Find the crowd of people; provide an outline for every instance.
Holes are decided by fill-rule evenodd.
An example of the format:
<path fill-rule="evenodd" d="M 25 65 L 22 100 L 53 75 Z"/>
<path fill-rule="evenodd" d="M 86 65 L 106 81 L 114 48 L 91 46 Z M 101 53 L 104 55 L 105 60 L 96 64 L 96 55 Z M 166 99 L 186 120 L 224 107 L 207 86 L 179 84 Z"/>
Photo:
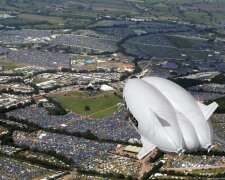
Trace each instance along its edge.
<path fill-rule="evenodd" d="M 105 72 L 99 73 L 71 73 L 59 72 L 57 73 L 43 73 L 38 75 L 33 78 L 33 80 L 37 79 L 44 80 L 53 80 L 58 82 L 60 86 L 61 85 L 68 85 L 74 82 L 75 82 L 78 84 L 84 84 L 82 83 L 86 81 L 89 83 L 109 82 L 114 81 L 119 81 L 119 79 L 121 75 L 121 73 L 103 73 Z"/>
<path fill-rule="evenodd" d="M 10 51 L 7 55 L 7 59 L 13 61 L 20 63 L 25 63 L 39 66 L 48 67 L 57 67 L 61 65 L 67 67 L 69 67 L 70 61 L 70 55 L 68 54 L 58 53 L 46 52 L 35 50 L 17 50 L 15 51 Z"/>
<path fill-rule="evenodd" d="M 187 168 L 189 167 L 198 168 L 206 166 L 222 166 L 220 165 L 224 164 L 224 157 L 221 158 L 220 156 L 211 156 L 203 155 L 199 156 L 191 155 L 182 155 L 181 157 L 177 157 L 174 159 L 176 159 L 175 161 L 171 159 L 172 160 L 168 160 L 166 166 L 172 168 Z"/>
<path fill-rule="evenodd" d="M 57 38 L 53 41 L 54 44 L 59 45 L 64 45 L 78 47 L 82 47 L 91 49 L 104 51 L 113 52 L 117 50 L 117 46 L 116 45 L 117 41 L 110 39 L 105 39 L 92 37 L 80 35 L 62 35 L 61 37 Z"/>
<path fill-rule="evenodd" d="M 5 53 L 8 52 L 8 49 L 1 46 L 0 47 L 0 55 Z"/>
<path fill-rule="evenodd" d="M 130 121 L 126 120 L 125 118 L 127 115 L 127 111 L 123 110 L 116 113 L 110 116 L 105 117 L 101 119 L 97 120 L 90 119 L 86 117 L 70 112 L 68 114 L 61 116 L 53 116 L 49 115 L 47 110 L 42 107 L 33 106 L 15 110 L 7 113 L 8 116 L 13 116 L 17 118 L 26 120 L 32 122 L 41 126 L 41 127 L 48 128 L 52 127 L 58 129 L 63 128 L 70 132 L 85 132 L 89 130 L 96 136 L 101 139 L 118 140 L 126 142 L 130 139 L 136 138 L 140 139 L 139 135 L 138 135 Z"/>
<path fill-rule="evenodd" d="M 26 125 L 16 122 L 4 119 L 0 119 L 0 124 L 1 122 L 6 124 L 9 125 L 13 125 L 17 126 L 21 128 L 27 128 L 27 125 Z"/>
<path fill-rule="evenodd" d="M 45 175 L 48 170 L 44 168 L 29 164 L 25 162 L 21 163 L 21 161 L 13 160 L 15 159 L 1 157 L 0 160 L 0 167 L 1 171 L 0 175 L 0 179 L 4 180 L 13 179 L 31 179 L 38 176 Z"/>
<path fill-rule="evenodd" d="M 225 95 L 225 94 L 217 93 L 202 92 L 194 91 L 190 91 L 190 93 L 194 96 L 196 100 L 201 101 L 205 101 L 203 102 L 207 101 L 217 99 L 221 97 L 224 97 Z"/>
<path fill-rule="evenodd" d="M 0 145 L 0 153 L 9 155 L 13 155 L 15 153 L 20 150 L 20 148 L 16 148 L 12 146 L 4 145 Z"/>
<path fill-rule="evenodd" d="M 17 145 L 24 146 L 30 146 L 34 142 L 33 148 L 40 150 L 44 150 L 48 151 L 52 150 L 67 157 L 73 159 L 74 163 L 88 170 L 96 170 L 101 173 L 108 173 L 113 172 L 125 174 L 136 174 L 139 167 L 135 165 L 135 163 L 131 159 L 111 154 L 110 151 L 116 150 L 116 144 L 95 141 L 89 140 L 83 138 L 79 138 L 72 136 L 67 136 L 58 134 L 50 133 L 45 133 L 41 135 L 34 141 L 35 134 L 33 132 L 32 134 L 24 132 L 19 131 L 15 131 L 13 135 L 14 140 Z"/>
<path fill-rule="evenodd" d="M 50 37 L 51 35 L 51 31 L 49 30 L 41 30 L 29 29 L 26 29 L 22 30 L 9 30 L 1 32 L 0 40 L 0 44 L 17 44 L 24 43 L 28 42 L 29 39 L 39 38 Z"/>
<path fill-rule="evenodd" d="M 223 114 L 214 114 L 211 119 L 212 119 L 213 125 L 214 134 L 218 137 L 215 139 L 219 138 L 223 140 L 224 141 L 219 143 L 222 143 L 224 146 L 225 148 L 225 140 L 224 142 L 225 136 L 225 115 Z"/>
<path fill-rule="evenodd" d="M 225 92 L 225 85 L 223 84 L 218 84 L 210 83 L 206 83 L 208 84 L 203 84 L 195 86 L 188 88 L 189 90 L 194 91 L 202 91 L 207 92 L 220 93 L 224 94 Z"/>
<path fill-rule="evenodd" d="M 119 38 L 120 39 L 124 38 L 128 36 L 144 34 L 149 33 L 155 34 L 160 33 L 164 33 L 181 32 L 185 32 L 189 31 L 189 28 L 175 25 L 171 24 L 157 22 L 149 21 L 144 22 L 126 21 L 116 21 L 107 20 L 99 22 L 99 27 L 96 28 L 97 31 L 101 32 L 110 36 L 115 36 L 115 38 Z"/>
<path fill-rule="evenodd" d="M 148 33 L 148 35 L 133 37 L 135 38 L 131 38 L 127 41 L 131 43 L 144 44 L 153 45 L 166 46 L 170 46 L 174 47 L 174 44 L 170 41 L 169 40 L 166 36 L 167 35 L 159 34 L 151 34 L 149 35 Z"/>
<path fill-rule="evenodd" d="M 65 115 L 61 116 L 50 116 L 45 108 L 36 106 L 31 106 L 29 107 L 23 108 L 11 111 L 7 113 L 8 116 L 12 116 L 17 118 L 26 120 L 30 122 L 32 122 L 39 125 L 44 128 L 55 127 L 59 126 L 62 124 L 67 123 L 73 120 L 78 119 L 82 120 L 82 117 L 79 116 L 74 114 L 75 113 L 69 113 Z"/>

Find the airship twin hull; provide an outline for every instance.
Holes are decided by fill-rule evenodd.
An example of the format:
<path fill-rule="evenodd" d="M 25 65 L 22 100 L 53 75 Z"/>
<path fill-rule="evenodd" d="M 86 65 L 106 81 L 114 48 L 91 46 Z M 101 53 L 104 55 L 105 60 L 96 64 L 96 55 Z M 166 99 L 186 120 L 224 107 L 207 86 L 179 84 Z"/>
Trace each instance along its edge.
<path fill-rule="evenodd" d="M 213 134 L 210 122 L 207 121 L 218 106 L 215 102 L 208 106 L 196 102 L 192 96 L 185 90 L 171 81 L 162 78 L 154 77 L 148 77 L 141 79 L 130 79 L 125 86 L 123 94 L 128 109 L 133 116 L 131 119 L 134 123 L 136 130 L 140 133 L 143 146 L 142 150 L 139 152 L 138 157 L 140 159 L 147 155 L 150 151 L 156 147 L 165 152 L 174 152 L 179 153 L 185 151 L 194 151 L 201 148 L 208 149 L 211 147 L 213 139 Z"/>

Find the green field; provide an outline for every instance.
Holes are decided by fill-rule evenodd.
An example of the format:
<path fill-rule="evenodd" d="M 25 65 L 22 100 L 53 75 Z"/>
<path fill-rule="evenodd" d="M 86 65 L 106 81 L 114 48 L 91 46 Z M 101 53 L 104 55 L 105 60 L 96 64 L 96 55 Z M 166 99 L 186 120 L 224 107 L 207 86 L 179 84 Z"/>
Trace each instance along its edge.
<path fill-rule="evenodd" d="M 28 66 L 28 64 L 21 63 L 9 61 L 0 60 L 0 66 L 2 66 L 4 70 L 12 70 L 16 68 L 25 67 L 23 66 Z"/>
<path fill-rule="evenodd" d="M 34 1 L 26 0 L 19 0 L 15 1 L 1 0 L 0 3 L 1 10 L 9 14 L 13 13 L 18 18 L 11 19 L 7 24 L 4 20 L 4 25 L 15 26 L 25 28 L 54 29 L 58 27 L 63 27 L 79 29 L 81 27 L 86 26 L 93 27 L 96 22 L 96 18 L 107 16 L 119 19 L 126 17 L 156 17 L 162 20 L 190 22 L 196 24 L 214 25 L 223 23 L 225 15 L 225 0 L 172 0 L 168 1 L 146 0 L 75 0 L 38 0 Z"/>
<path fill-rule="evenodd" d="M 138 14 L 137 9 L 127 4 L 126 1 L 116 0 L 78 0 L 74 1 L 70 0 L 59 0 L 55 1 L 49 0 L 44 1 L 42 0 L 32 1 L 28 1 L 22 0 L 14 1 L 2 0 L 0 3 L 1 10 L 9 14 L 13 13 L 16 18 L 4 21 L 4 25 L 13 26 L 24 28 L 55 29 L 60 27 L 73 28 L 78 28 L 82 26 L 86 26 L 91 25 L 96 22 L 96 18 L 105 16 L 116 17 L 120 18 L 127 15 L 131 15 Z"/>
<path fill-rule="evenodd" d="M 59 17 L 43 16 L 39 15 L 25 14 L 22 14 L 18 15 L 18 18 L 22 20 L 35 22 L 36 21 L 48 21 L 49 23 L 56 24 L 64 23 L 64 20 L 63 19 Z"/>
<path fill-rule="evenodd" d="M 195 42 L 200 41 L 207 41 L 207 39 L 199 38 L 195 37 L 181 36 L 175 35 L 177 36 L 167 36 L 169 40 L 173 42 L 178 48 L 193 48 L 193 47 L 195 43 Z"/>
<path fill-rule="evenodd" d="M 108 92 L 110 93 L 104 92 L 80 92 L 74 91 L 67 93 L 63 93 L 51 95 L 51 97 L 58 99 L 59 99 L 63 107 L 76 113 L 89 116 L 92 118 L 101 118 L 112 114 L 118 110 L 117 105 L 117 104 L 122 102 L 122 99 L 114 94 L 114 92 Z M 85 106 L 89 106 L 90 110 L 85 110 Z M 115 92 L 119 95 L 121 95 L 121 93 L 119 92 Z"/>
<path fill-rule="evenodd" d="M 204 60 L 209 58 L 209 56 L 207 55 L 212 54 L 214 53 L 211 51 L 207 51 L 195 50 L 191 51 L 193 50 L 187 50 L 189 51 L 184 51 L 187 55 L 189 57 L 193 59 L 195 59 L 199 60 L 199 59 L 203 61 Z"/>
<path fill-rule="evenodd" d="M 192 48 L 194 44 L 194 42 L 192 38 L 180 36 L 168 36 L 169 39 L 179 48 Z"/>

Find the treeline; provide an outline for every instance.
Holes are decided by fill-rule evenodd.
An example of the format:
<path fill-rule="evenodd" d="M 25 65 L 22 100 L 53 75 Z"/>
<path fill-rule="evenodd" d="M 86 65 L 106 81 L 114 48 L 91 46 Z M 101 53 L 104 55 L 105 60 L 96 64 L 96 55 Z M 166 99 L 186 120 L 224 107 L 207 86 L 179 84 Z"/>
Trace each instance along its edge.
<path fill-rule="evenodd" d="M 85 170 L 81 168 L 78 168 L 77 171 L 78 173 L 83 174 L 89 175 L 98 176 L 106 178 L 120 179 L 124 179 L 126 178 L 124 174 L 118 173 L 112 172 L 114 173 L 110 172 L 112 173 L 105 173 L 103 174 L 94 170 Z M 132 176 L 128 176 L 127 179 L 135 179 L 137 178 L 132 178 Z"/>
<path fill-rule="evenodd" d="M 46 160 L 41 160 L 37 158 L 39 157 L 29 157 L 21 153 L 17 154 L 17 153 L 12 156 L 4 153 L 0 152 L 0 157 L 12 158 L 17 160 L 20 161 L 29 163 L 33 165 L 38 165 L 48 169 L 61 170 L 71 170 L 74 165 L 74 161 L 73 163 L 72 159 L 69 159 L 65 156 L 58 154 L 54 151 L 49 152 L 47 151 L 40 151 L 36 150 L 32 152 L 35 152 L 45 154 L 55 158 L 56 159 L 61 161 L 66 164 L 64 165 L 56 163 L 53 163 Z M 29 147 L 26 147 L 26 149 L 24 147 L 23 151 L 26 150 L 29 150 Z"/>
<path fill-rule="evenodd" d="M 126 71 L 121 74 L 123 75 L 121 75 L 119 80 L 122 81 L 126 79 L 131 76 L 131 78 L 135 78 L 136 77 L 135 74 L 140 73 L 142 70 L 138 63 L 139 59 L 140 58 L 135 58 L 133 61 L 134 65 L 134 69 L 133 72 L 130 72 Z"/>
<path fill-rule="evenodd" d="M 21 27 L 24 26 L 28 26 L 43 25 L 43 24 L 48 25 L 53 25 L 47 21 L 44 20 L 40 21 L 30 21 L 14 18 L 10 18 L 12 19 L 6 19 L 0 20 L 0 23 L 5 26 L 12 26 L 16 28 L 14 29 L 21 30 Z"/>
<path fill-rule="evenodd" d="M 4 88 L 0 90 L 0 94 L 5 93 L 7 93 L 15 95 L 31 95 L 35 93 L 35 91 L 33 92 L 34 91 L 30 92 L 24 92 L 15 90 L 11 88 Z"/>
<path fill-rule="evenodd" d="M 0 76 L 12 76 L 13 77 L 13 76 L 24 76 L 24 74 L 19 72 L 13 72 L 13 73 L 10 73 L 8 74 L 8 73 L 4 73 L 4 71 L 3 72 L 0 72 Z M 18 79 L 22 80 L 20 77 Z M 15 78 L 16 80 L 17 78 Z M 11 79 L 14 80 L 14 79 Z M 9 82 L 11 82 L 9 81 Z M 13 81 L 12 82 L 13 82 Z"/>
<path fill-rule="evenodd" d="M 22 149 L 20 151 L 13 155 L 14 158 L 22 160 L 28 161 L 32 164 L 37 164 L 43 166 L 47 168 L 54 169 L 62 169 L 66 170 L 71 168 L 74 164 L 73 160 L 68 158 L 65 156 L 61 154 L 59 154 L 52 150 L 53 151 L 50 151 L 34 149 L 31 150 L 30 147 L 26 146 L 20 146 L 16 144 L 15 143 L 13 139 L 13 132 L 19 130 L 19 131 L 32 132 L 38 129 L 36 129 L 32 127 L 29 127 L 25 129 L 13 124 L 8 124 L 0 121 L 0 125 L 8 129 L 8 133 L 1 136 L 0 137 L 1 144 L 18 148 Z M 52 163 L 47 161 L 39 160 L 38 157 L 36 158 L 27 157 L 27 156 L 20 153 L 19 155 L 18 153 L 23 151 L 27 151 L 28 150 L 35 152 L 44 154 L 55 158 L 63 162 L 66 166 L 64 165 Z M 2 155 L 8 156 L 6 154 L 0 153 L 0 157 Z"/>
<path fill-rule="evenodd" d="M 210 82 L 212 83 L 225 84 L 225 75 L 224 74 L 220 74 L 218 75 L 213 78 L 212 78 Z"/>
<path fill-rule="evenodd" d="M 141 147 L 141 145 L 137 143 L 131 143 L 123 141 L 118 140 L 106 139 L 101 139 L 99 138 L 90 131 L 92 130 L 88 130 L 84 132 L 70 132 L 65 129 L 56 129 L 51 127 L 49 128 L 45 128 L 35 123 L 31 122 L 27 120 L 21 119 L 11 116 L 8 117 L 4 114 L 0 114 L 0 118 L 12 121 L 26 125 L 29 129 L 30 130 L 26 130 L 26 128 L 24 131 L 32 132 L 34 131 L 43 130 L 47 132 L 53 133 L 70 136 L 73 136 L 86 139 L 93 140 L 100 142 L 105 142 L 118 144 L 129 145 L 134 145 L 140 147 Z M 15 125 L 12 130 L 23 130 L 23 128 L 20 128 Z"/>
<path fill-rule="evenodd" d="M 188 79 L 184 78 L 170 79 L 172 81 L 178 84 L 184 88 L 189 88 L 187 87 L 195 86 L 203 84 L 210 83 L 225 84 L 225 76 L 224 74 L 220 74 L 216 76 L 209 81 L 196 79 Z"/>
<path fill-rule="evenodd" d="M 142 180 L 147 180 L 153 175 L 163 166 L 163 162 L 159 161 L 161 162 L 159 162 L 153 166 L 151 170 L 148 172 L 143 174 L 145 175 L 142 176 Z"/>
<path fill-rule="evenodd" d="M 31 132 L 37 130 L 41 130 L 41 127 L 38 125 L 32 122 L 22 119 L 17 118 L 13 116 L 8 116 L 5 114 L 0 114 L 0 118 L 3 119 L 15 122 L 26 125 L 31 131 Z"/>
<path fill-rule="evenodd" d="M 64 115 L 68 113 L 66 109 L 60 104 L 61 103 L 52 98 L 47 96 L 43 96 L 48 100 L 48 102 L 54 105 L 53 107 L 46 107 L 47 112 L 48 110 L 49 115 L 59 116 Z M 38 104 L 42 106 L 44 105 Z"/>
<path fill-rule="evenodd" d="M 201 150 L 203 151 L 199 151 L 188 153 L 188 154 L 200 156 L 206 155 L 209 156 L 225 156 L 225 151 L 213 150 L 209 151 L 211 152 L 205 151 Z"/>
<path fill-rule="evenodd" d="M 123 99 L 123 96 L 122 95 L 117 93 L 117 92 L 112 93 L 119 98 L 122 99 Z"/>
<path fill-rule="evenodd" d="M 32 98 L 30 102 L 29 102 L 20 103 L 13 105 L 8 108 L 4 107 L 0 108 L 0 113 L 5 113 L 16 109 L 23 108 L 29 106 L 36 103 L 35 102 Z"/>
<path fill-rule="evenodd" d="M 192 86 L 196 86 L 202 84 L 209 83 L 209 81 L 206 81 L 194 79 L 179 78 L 175 79 L 168 79 L 170 80 L 183 87 L 183 88 L 187 88 Z"/>
<path fill-rule="evenodd" d="M 173 176 L 177 176 L 184 177 L 190 179 L 198 179 L 213 178 L 224 178 L 225 176 L 225 172 L 223 172 L 215 174 L 207 174 L 203 175 L 198 173 L 198 175 L 196 172 L 196 174 L 189 172 L 183 172 L 172 170 L 160 170 L 160 173 L 169 175 Z"/>

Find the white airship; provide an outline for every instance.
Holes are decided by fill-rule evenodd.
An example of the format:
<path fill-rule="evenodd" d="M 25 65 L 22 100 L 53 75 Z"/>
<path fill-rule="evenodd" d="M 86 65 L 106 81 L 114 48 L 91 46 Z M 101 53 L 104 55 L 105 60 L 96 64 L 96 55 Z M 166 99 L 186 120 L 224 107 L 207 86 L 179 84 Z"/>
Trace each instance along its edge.
<path fill-rule="evenodd" d="M 180 153 L 186 151 L 191 152 L 200 149 L 210 149 L 213 143 L 213 130 L 209 119 L 218 106 L 215 102 L 207 106 L 198 102 L 196 102 L 192 95 L 178 85 L 168 80 L 157 77 L 146 77 L 142 79 L 129 79 L 124 88 L 123 95 L 125 101 L 128 109 L 132 115 L 131 119 L 136 129 L 141 136 L 143 147 L 139 153 L 137 158 L 141 159 L 156 147 L 164 152 L 171 152 Z"/>

